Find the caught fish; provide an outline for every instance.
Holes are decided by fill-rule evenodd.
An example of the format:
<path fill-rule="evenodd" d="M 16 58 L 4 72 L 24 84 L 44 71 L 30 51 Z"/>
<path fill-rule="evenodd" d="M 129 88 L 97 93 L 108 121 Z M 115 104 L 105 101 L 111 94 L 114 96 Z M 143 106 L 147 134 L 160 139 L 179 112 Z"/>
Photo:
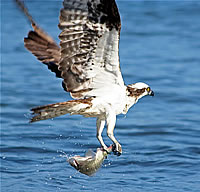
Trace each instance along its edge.
<path fill-rule="evenodd" d="M 94 151 L 90 150 L 89 150 L 86 152 L 84 157 L 78 156 L 74 156 L 69 158 L 68 161 L 70 165 L 74 167 L 74 168 L 80 172 L 89 176 L 93 175 L 101 166 L 103 162 L 109 153 L 112 152 L 113 148 L 112 144 L 108 149 L 107 151 L 106 151 L 101 148 L 97 148 L 96 154 Z"/>

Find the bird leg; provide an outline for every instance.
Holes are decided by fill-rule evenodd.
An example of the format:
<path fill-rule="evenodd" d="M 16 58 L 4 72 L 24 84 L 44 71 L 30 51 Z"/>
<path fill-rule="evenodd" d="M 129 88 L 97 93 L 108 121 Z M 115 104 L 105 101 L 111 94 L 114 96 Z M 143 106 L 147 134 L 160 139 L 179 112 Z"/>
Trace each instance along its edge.
<path fill-rule="evenodd" d="M 103 149 L 108 152 L 107 149 L 107 147 L 104 142 L 102 136 L 102 132 L 104 128 L 105 124 L 105 119 L 97 118 L 96 127 L 97 125 L 97 135 L 96 136 L 100 143 Z"/>
<path fill-rule="evenodd" d="M 107 120 L 106 118 L 107 124 L 107 133 L 108 137 L 112 140 L 114 144 L 113 149 L 114 154 L 120 156 L 122 153 L 122 148 L 121 146 L 114 136 L 113 132 L 115 127 L 116 119 L 116 115 L 112 113 L 109 113 L 107 116 Z"/>

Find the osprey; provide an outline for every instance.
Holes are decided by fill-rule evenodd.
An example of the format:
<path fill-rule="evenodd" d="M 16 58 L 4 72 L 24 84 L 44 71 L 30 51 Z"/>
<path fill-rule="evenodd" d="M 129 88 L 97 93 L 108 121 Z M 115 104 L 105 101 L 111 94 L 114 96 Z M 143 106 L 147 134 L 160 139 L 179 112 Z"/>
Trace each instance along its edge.
<path fill-rule="evenodd" d="M 59 23 L 59 27 L 62 31 L 59 36 L 60 42 L 60 46 L 46 33 L 37 25 L 24 6 L 22 2 L 16 0 L 32 24 L 33 29 L 24 40 L 25 47 L 31 52 L 43 63 L 47 65 L 50 70 L 56 74 L 56 76 L 63 79 L 63 87 L 65 91 L 70 92 L 71 97 L 75 100 L 41 106 L 31 109 L 33 115 L 32 122 L 53 118 L 68 113 L 72 115 L 79 114 L 88 117 L 97 117 L 97 137 L 104 150 L 108 149 L 103 140 L 101 135 L 106 123 L 107 126 L 107 135 L 112 141 L 115 147 L 115 153 L 119 156 L 122 152 L 122 148 L 113 133 L 116 122 L 116 116 L 119 114 L 126 114 L 131 106 L 137 103 L 138 100 L 144 96 L 149 95 L 153 96 L 154 94 L 150 87 L 146 84 L 141 82 L 128 85 L 125 85 L 121 74 L 119 60 L 119 43 L 121 24 L 120 17 L 115 0 L 64 0 L 63 7 L 60 11 Z"/>

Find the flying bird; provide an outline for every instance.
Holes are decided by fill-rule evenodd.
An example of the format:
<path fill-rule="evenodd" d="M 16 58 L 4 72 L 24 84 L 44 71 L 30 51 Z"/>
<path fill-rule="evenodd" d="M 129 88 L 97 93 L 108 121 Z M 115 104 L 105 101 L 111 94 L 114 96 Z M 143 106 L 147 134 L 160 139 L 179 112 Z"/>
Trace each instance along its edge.
<path fill-rule="evenodd" d="M 142 82 L 126 85 L 125 84 L 121 73 L 119 59 L 119 43 L 121 26 L 120 15 L 115 0 L 64 0 L 63 7 L 60 11 L 59 23 L 59 27 L 62 31 L 59 36 L 60 42 L 60 46 L 45 32 L 39 27 L 28 12 L 24 5 L 20 0 L 16 1 L 32 24 L 33 29 L 24 40 L 24 46 L 43 63 L 47 65 L 50 70 L 55 73 L 57 77 L 63 79 L 62 85 L 65 91 L 69 92 L 73 100 L 31 108 L 34 117 L 29 121 L 33 122 L 52 118 L 69 113 L 72 115 L 78 114 L 87 117 L 96 117 L 97 138 L 105 151 L 108 149 L 103 140 L 102 136 L 102 132 L 106 123 L 107 129 L 107 135 L 112 141 L 115 147 L 115 153 L 119 156 L 122 152 L 122 147 L 113 134 L 116 122 L 116 116 L 119 114 L 126 114 L 131 106 L 137 103 L 140 98 L 149 95 L 153 97 L 154 93 L 148 85 Z"/>

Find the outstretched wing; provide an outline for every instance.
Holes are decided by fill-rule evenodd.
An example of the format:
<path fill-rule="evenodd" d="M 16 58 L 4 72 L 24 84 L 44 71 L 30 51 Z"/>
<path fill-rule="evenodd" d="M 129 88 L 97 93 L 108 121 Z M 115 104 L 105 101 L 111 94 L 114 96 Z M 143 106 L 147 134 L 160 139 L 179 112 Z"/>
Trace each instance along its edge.
<path fill-rule="evenodd" d="M 49 69 L 53 72 L 55 72 L 57 77 L 61 77 L 61 73 L 58 69 L 58 65 L 61 57 L 60 54 L 60 48 L 54 40 L 36 24 L 32 17 L 29 13 L 23 2 L 19 0 L 16 0 L 17 5 L 19 6 L 30 22 L 33 28 L 33 31 L 31 31 L 28 33 L 28 37 L 24 38 L 24 44 L 26 48 L 36 56 L 38 60 L 39 60 L 48 66 Z"/>
<path fill-rule="evenodd" d="M 100 92 L 99 90 L 107 88 L 107 89 L 111 90 L 113 85 L 125 86 L 123 80 L 120 70 L 118 49 L 119 51 L 119 41 L 121 25 L 119 12 L 115 0 L 64 0 L 63 4 L 64 8 L 60 11 L 60 20 L 59 27 L 62 31 L 59 37 L 61 41 L 60 43 L 61 49 L 61 60 L 58 68 L 61 72 L 61 75 L 64 80 L 63 83 L 64 90 L 71 92 L 71 96 L 74 98 L 83 98 L 93 96 L 97 96 Z"/>
<path fill-rule="evenodd" d="M 28 37 L 24 38 L 24 44 L 26 48 L 36 56 L 38 60 L 39 60 L 43 63 L 46 64 L 51 71 L 56 73 L 56 76 L 61 78 L 61 73 L 58 69 L 58 65 L 60 60 L 60 47 L 52 40 L 50 36 L 49 36 L 40 28 L 35 24 L 33 22 L 32 25 L 34 29 L 34 31 L 30 31 L 28 34 Z"/>

